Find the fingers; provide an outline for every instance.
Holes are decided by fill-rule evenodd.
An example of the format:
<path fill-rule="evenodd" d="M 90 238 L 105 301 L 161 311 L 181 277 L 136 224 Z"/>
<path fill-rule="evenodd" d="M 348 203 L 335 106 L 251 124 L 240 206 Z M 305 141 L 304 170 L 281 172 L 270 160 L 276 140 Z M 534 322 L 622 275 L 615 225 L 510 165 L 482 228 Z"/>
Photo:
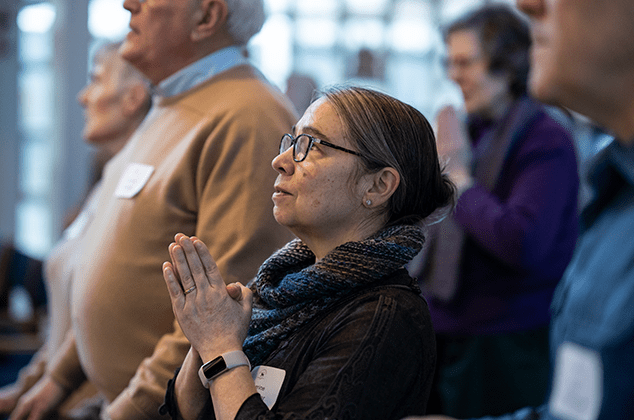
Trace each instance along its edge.
<path fill-rule="evenodd" d="M 9 413 L 16 407 L 17 401 L 20 395 L 18 388 L 14 384 L 5 387 L 0 390 L 0 413 Z"/>
<path fill-rule="evenodd" d="M 224 286 L 224 281 L 221 276 L 217 266 L 208 249 L 204 243 L 196 237 L 192 237 L 193 244 L 198 256 L 200 260 L 204 271 L 209 282 L 211 286 L 215 287 Z"/>
<path fill-rule="evenodd" d="M 31 420 L 38 420 L 43 418 L 43 411 L 39 405 L 28 399 L 26 402 L 19 401 L 15 410 L 11 414 L 9 418 L 11 420 L 22 420 L 26 419 Z"/>
<path fill-rule="evenodd" d="M 198 252 L 194 245 L 194 239 L 181 234 L 176 236 L 176 244 L 179 245 L 184 253 L 189 269 L 196 286 L 200 287 L 202 282 L 204 283 L 206 273 Z M 178 246 L 174 250 L 178 252 Z M 185 290 L 187 290 L 184 283 L 183 285 Z"/>
<path fill-rule="evenodd" d="M 177 235 L 176 240 L 178 242 L 170 244 L 169 251 L 172 261 L 172 266 L 176 274 L 175 275 L 180 281 L 180 286 L 184 293 L 195 292 L 196 288 L 195 278 L 194 277 L 191 269 L 191 265 L 181 243 L 184 242 L 184 237 Z M 199 275 L 201 271 L 199 267 L 198 271 Z M 189 239 L 185 238 L 188 242 Z"/>
<path fill-rule="evenodd" d="M 179 305 L 180 308 L 183 305 L 185 296 L 179 280 L 177 278 L 173 266 L 170 262 L 164 262 L 162 267 L 164 280 L 165 280 L 170 296 L 174 305 Z"/>
<path fill-rule="evenodd" d="M 210 254 L 208 249 L 204 243 L 194 236 L 190 237 L 180 233 L 175 236 L 175 242 L 171 244 L 168 249 L 172 264 L 167 263 L 163 265 L 164 278 L 174 296 L 178 295 L 178 291 L 173 283 L 168 283 L 174 281 L 180 286 L 180 290 L 186 295 L 190 293 L 195 293 L 198 288 L 205 288 L 210 285 L 214 287 L 224 286 L 224 282 L 221 276 L 217 266 Z"/>
<path fill-rule="evenodd" d="M 17 407 L 12 413 L 10 419 L 13 420 L 21 420 L 25 419 L 32 420 L 37 420 L 50 418 L 50 413 L 57 409 L 62 402 L 67 396 L 66 391 L 62 387 L 49 377 L 45 375 L 25 394 L 19 399 Z"/>

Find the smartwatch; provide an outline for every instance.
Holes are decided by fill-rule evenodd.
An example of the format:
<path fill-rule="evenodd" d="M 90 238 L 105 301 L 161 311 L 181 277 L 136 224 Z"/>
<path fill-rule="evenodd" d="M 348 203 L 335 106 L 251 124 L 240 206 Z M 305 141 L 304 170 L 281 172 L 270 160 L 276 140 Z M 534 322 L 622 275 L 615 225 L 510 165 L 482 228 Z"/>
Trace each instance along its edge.
<path fill-rule="evenodd" d="M 250 363 L 243 351 L 239 350 L 225 353 L 202 365 L 198 372 L 199 377 L 204 387 L 209 389 L 209 383 L 218 376 L 231 369 L 240 366 L 248 366 L 250 371 L 251 369 Z"/>

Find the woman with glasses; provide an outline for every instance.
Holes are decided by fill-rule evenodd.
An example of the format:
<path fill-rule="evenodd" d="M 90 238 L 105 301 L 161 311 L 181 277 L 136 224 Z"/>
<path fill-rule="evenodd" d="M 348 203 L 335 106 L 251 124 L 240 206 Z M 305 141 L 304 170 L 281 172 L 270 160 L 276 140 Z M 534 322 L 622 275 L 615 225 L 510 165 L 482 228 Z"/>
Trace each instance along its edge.
<path fill-rule="evenodd" d="M 322 418 L 397 419 L 425 411 L 435 365 L 435 343 L 428 310 L 417 286 L 404 267 L 421 249 L 425 238 L 417 224 L 432 213 L 453 203 L 454 186 L 441 171 L 432 130 L 424 116 L 412 107 L 386 95 L 362 88 L 333 88 L 313 103 L 295 126 L 292 134 L 282 136 L 279 154 L 271 164 L 278 173 L 273 198 L 275 219 L 298 236 L 263 263 L 256 278 L 246 287 L 236 283 L 225 285 L 209 252 L 199 239 L 178 234 L 169 249 L 172 262 L 165 262 L 163 271 L 175 315 L 192 347 L 182 367 L 170 383 L 162 411 L 176 418 L 254 419 L 259 418 Z"/>
<path fill-rule="evenodd" d="M 445 108 L 438 114 L 438 151 L 448 161 L 447 172 L 460 191 L 455 212 L 428 232 L 427 253 L 423 270 L 410 272 L 421 279 L 424 295 L 428 300 L 436 336 L 438 355 L 437 373 L 430 400 L 429 411 L 462 418 L 499 414 L 542 402 L 546 395 L 549 377 L 548 330 L 552 295 L 572 256 L 578 231 L 577 193 L 579 187 L 574 143 L 571 134 L 526 92 L 531 40 L 528 24 L 509 5 L 491 4 L 473 11 L 449 25 L 445 32 L 448 60 L 448 75 L 461 90 L 467 117 L 463 122 L 452 108 Z"/>

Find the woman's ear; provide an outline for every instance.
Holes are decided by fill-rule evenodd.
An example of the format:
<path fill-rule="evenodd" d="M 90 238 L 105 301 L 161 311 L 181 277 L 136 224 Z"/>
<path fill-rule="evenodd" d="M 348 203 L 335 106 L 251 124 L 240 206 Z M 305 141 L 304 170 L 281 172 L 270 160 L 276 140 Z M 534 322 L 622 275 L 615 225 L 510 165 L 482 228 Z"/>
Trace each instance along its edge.
<path fill-rule="evenodd" d="M 367 175 L 370 177 L 370 184 L 364 195 L 363 200 L 365 207 L 373 207 L 382 205 L 387 202 L 397 189 L 400 183 L 400 175 L 397 170 L 391 167 L 385 167 L 375 173 Z"/>
<path fill-rule="evenodd" d="M 214 34 L 224 27 L 228 13 L 228 8 L 226 2 L 223 0 L 201 0 L 199 7 L 194 16 L 194 27 L 191 34 L 191 39 L 195 42 L 200 41 Z"/>

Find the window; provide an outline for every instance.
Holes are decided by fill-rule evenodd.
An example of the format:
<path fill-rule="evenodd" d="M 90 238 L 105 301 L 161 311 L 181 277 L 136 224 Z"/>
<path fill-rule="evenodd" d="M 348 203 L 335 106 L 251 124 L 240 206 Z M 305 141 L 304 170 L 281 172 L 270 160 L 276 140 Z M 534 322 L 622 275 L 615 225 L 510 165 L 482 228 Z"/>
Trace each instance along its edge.
<path fill-rule="evenodd" d="M 18 116 L 21 141 L 19 165 L 19 200 L 16 207 L 16 246 L 31 256 L 41 258 L 48 252 L 54 240 L 52 213 L 50 209 L 53 174 L 54 138 L 50 136 L 53 124 L 54 91 L 53 74 L 53 28 L 56 18 L 56 10 L 53 4 L 46 2 L 25 5 L 18 13 L 17 20 L 19 32 L 18 41 L 18 51 L 20 67 L 18 78 L 19 105 Z"/>

